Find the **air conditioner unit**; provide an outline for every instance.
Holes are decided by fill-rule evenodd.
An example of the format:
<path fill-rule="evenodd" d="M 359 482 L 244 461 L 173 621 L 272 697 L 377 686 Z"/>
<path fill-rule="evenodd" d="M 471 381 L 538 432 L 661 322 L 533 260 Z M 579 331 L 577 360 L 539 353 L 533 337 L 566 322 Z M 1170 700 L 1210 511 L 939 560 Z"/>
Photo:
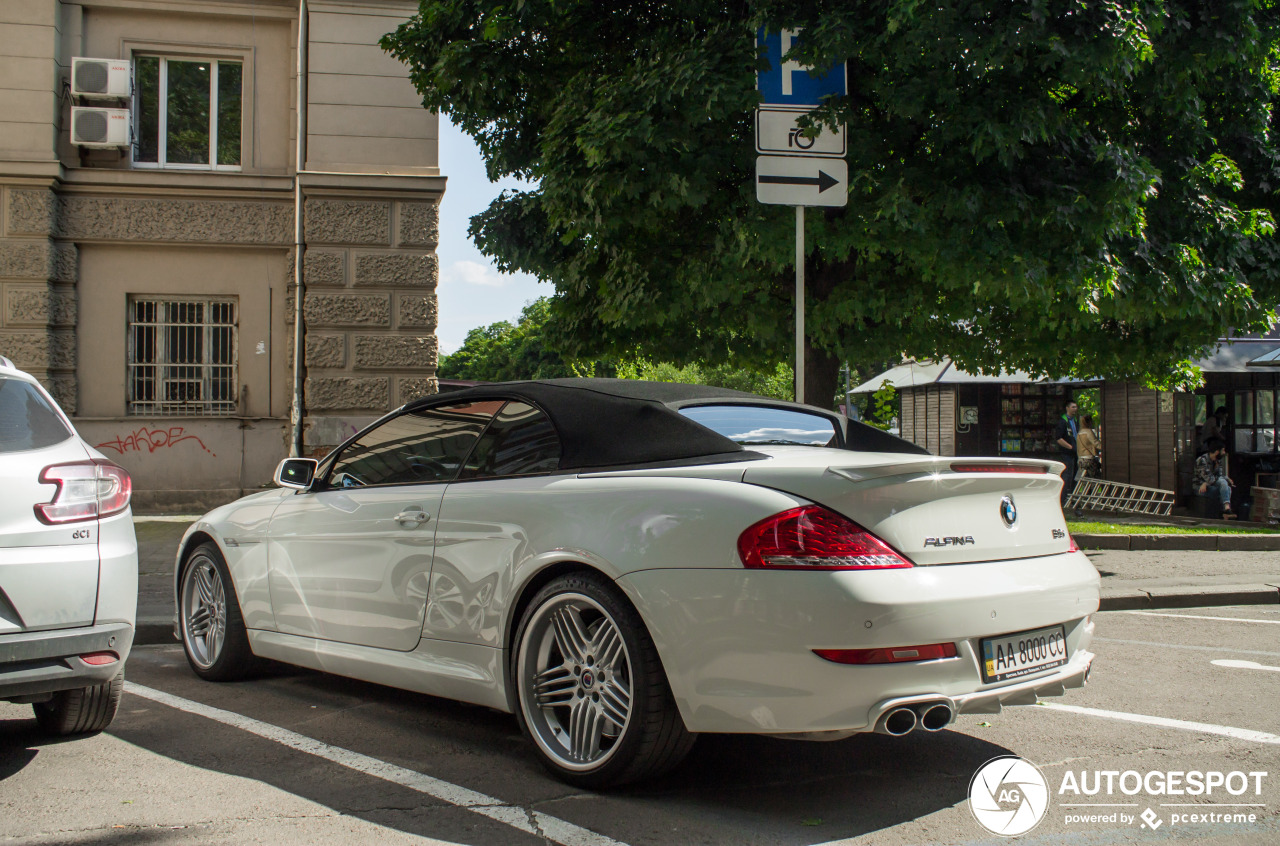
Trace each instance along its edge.
<path fill-rule="evenodd" d="M 96 148 L 126 147 L 131 144 L 131 112 L 127 109 L 118 109 L 73 107 L 71 111 L 71 143 L 78 146 Z"/>
<path fill-rule="evenodd" d="M 132 81 L 132 66 L 130 60 L 112 59 L 72 58 L 71 89 L 72 94 L 79 97 L 105 99 L 126 98 L 131 97 Z"/>

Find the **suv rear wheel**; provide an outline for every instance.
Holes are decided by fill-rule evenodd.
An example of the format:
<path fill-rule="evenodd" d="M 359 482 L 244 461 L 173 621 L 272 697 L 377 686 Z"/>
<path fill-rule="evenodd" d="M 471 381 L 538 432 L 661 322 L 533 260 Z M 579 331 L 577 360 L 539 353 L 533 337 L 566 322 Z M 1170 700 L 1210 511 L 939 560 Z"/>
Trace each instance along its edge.
<path fill-rule="evenodd" d="M 61 736 L 102 731 L 111 723 L 117 711 L 123 687 L 124 675 L 122 669 L 112 680 L 93 686 L 56 692 L 50 700 L 33 704 L 36 719 L 41 729 L 51 735 Z"/>

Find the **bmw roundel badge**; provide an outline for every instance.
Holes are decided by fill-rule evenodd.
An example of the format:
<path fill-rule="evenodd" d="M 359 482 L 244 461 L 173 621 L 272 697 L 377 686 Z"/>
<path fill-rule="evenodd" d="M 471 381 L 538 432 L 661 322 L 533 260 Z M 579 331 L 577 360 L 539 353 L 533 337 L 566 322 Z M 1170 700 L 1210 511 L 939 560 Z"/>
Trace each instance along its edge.
<path fill-rule="evenodd" d="M 1000 508 L 1000 514 L 1003 521 L 1007 528 L 1012 528 L 1015 524 L 1017 520 L 1017 509 L 1012 496 L 1007 494 L 1002 497 Z"/>

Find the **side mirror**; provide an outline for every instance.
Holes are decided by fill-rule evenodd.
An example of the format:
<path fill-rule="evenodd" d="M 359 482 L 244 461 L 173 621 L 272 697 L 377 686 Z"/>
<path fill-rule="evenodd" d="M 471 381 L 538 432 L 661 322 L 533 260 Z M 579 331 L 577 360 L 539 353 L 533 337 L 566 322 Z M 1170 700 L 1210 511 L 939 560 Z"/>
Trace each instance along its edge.
<path fill-rule="evenodd" d="M 286 458 L 278 466 L 274 476 L 274 483 L 281 487 L 300 490 L 305 490 L 310 487 L 318 467 L 318 461 L 310 458 Z"/>

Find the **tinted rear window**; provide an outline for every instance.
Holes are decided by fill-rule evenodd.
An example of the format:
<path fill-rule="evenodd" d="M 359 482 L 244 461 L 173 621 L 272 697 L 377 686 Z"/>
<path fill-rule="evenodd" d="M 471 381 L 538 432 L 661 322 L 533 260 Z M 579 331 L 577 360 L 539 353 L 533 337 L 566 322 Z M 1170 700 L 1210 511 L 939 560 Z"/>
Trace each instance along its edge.
<path fill-rule="evenodd" d="M 685 407 L 678 410 L 680 414 L 742 445 L 770 446 L 777 445 L 840 446 L 835 422 L 829 417 L 790 409 L 736 404 Z"/>
<path fill-rule="evenodd" d="M 0 453 L 6 453 L 45 448 L 62 442 L 70 438 L 73 434 L 54 409 L 36 389 L 26 382 L 0 376 Z"/>

